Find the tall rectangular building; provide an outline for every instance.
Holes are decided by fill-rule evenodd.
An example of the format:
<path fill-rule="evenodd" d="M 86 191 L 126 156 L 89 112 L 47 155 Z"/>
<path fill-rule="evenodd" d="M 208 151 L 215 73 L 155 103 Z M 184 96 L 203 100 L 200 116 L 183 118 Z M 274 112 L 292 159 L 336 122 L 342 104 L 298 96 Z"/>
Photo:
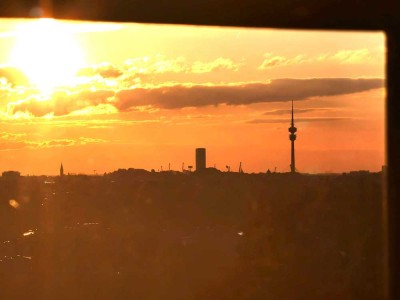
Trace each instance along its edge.
<path fill-rule="evenodd" d="M 206 149 L 204 148 L 196 148 L 196 171 L 206 170 Z"/>

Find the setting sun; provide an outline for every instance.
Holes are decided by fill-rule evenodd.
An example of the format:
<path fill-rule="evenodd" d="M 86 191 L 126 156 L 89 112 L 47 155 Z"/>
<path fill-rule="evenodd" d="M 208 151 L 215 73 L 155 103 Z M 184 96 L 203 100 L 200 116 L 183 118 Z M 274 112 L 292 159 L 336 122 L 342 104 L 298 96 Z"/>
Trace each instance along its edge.
<path fill-rule="evenodd" d="M 31 83 L 35 85 L 43 92 L 49 92 L 56 87 L 71 84 L 78 69 L 82 67 L 83 63 L 83 57 L 82 52 L 74 37 L 74 32 L 65 24 L 52 19 L 40 19 L 30 22 L 21 24 L 16 31 L 16 39 L 15 46 L 12 52 L 10 61 L 12 65 L 22 70 L 29 79 Z"/>

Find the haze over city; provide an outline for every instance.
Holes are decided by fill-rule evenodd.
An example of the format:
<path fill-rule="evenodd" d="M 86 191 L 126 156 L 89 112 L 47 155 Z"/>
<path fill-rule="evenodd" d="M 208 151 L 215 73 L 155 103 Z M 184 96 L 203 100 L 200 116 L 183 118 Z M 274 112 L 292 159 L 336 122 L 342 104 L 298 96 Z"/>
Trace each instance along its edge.
<path fill-rule="evenodd" d="M 256 29 L 79 22 L 64 22 L 47 19 L 34 20 L 0 20 L 0 124 L 0 165 L 2 170 L 19 170 L 23 174 L 57 174 L 60 162 L 64 164 L 65 172 L 93 174 L 93 170 L 102 173 L 129 167 L 158 170 L 161 165 L 180 171 L 182 163 L 194 165 L 194 148 L 207 147 L 207 163 L 224 171 L 227 164 L 235 171 L 242 161 L 244 172 L 264 172 L 269 169 L 287 173 L 290 169 L 290 142 L 288 138 L 291 100 L 294 100 L 296 126 L 298 130 L 296 145 L 296 168 L 303 173 L 340 172 L 355 170 L 379 171 L 385 162 L 384 119 L 385 84 L 384 79 L 384 34 L 376 32 L 320 32 Z"/>

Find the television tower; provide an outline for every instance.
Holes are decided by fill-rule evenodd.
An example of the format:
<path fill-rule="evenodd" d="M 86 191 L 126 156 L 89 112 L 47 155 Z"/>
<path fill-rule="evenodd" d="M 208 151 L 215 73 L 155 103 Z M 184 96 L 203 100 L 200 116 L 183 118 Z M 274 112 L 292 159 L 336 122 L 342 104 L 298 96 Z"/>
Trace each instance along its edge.
<path fill-rule="evenodd" d="M 296 135 L 297 129 L 294 125 L 294 120 L 293 103 L 293 99 L 292 102 L 292 109 L 291 114 L 292 112 L 291 121 L 291 127 L 288 129 L 290 133 L 289 138 L 291 142 L 291 163 L 290 165 L 291 173 L 295 173 L 296 172 L 295 161 L 295 147 L 294 143 L 296 139 Z"/>

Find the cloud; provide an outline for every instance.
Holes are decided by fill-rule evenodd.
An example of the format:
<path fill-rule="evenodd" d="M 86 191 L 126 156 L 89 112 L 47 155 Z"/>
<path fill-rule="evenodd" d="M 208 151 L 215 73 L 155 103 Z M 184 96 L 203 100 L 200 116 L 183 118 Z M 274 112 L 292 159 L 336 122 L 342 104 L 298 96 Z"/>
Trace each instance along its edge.
<path fill-rule="evenodd" d="M 0 132 L 0 140 L 3 140 L 14 141 L 26 136 L 26 134 L 24 133 L 16 133 L 4 132 Z"/>
<path fill-rule="evenodd" d="M 11 114 L 14 114 L 19 112 L 32 114 L 34 116 L 45 116 L 50 114 L 56 116 L 68 115 L 73 112 L 88 108 L 89 107 L 107 103 L 114 94 L 114 91 L 104 90 L 93 91 L 89 90 L 87 91 L 83 91 L 76 93 L 71 93 L 64 91 L 59 91 L 55 93 L 49 98 L 44 100 L 39 98 L 33 97 L 28 98 L 27 100 L 14 102 L 8 104 L 8 109 Z"/>
<path fill-rule="evenodd" d="M 317 60 L 325 60 L 336 61 L 342 64 L 357 64 L 366 63 L 371 61 L 376 60 L 376 53 L 371 52 L 369 49 L 359 49 L 355 50 L 342 50 L 332 54 L 328 54 L 320 56 Z"/>
<path fill-rule="evenodd" d="M 174 109 L 189 107 L 199 107 L 203 106 L 224 104 L 231 105 L 245 105 L 254 103 L 271 102 L 277 102 L 293 100 L 305 100 L 314 97 L 341 95 L 360 92 L 384 87 L 384 80 L 380 79 L 360 79 L 338 78 L 321 78 L 319 79 L 280 79 L 272 80 L 268 83 L 256 83 L 229 85 L 195 85 L 191 86 L 179 85 L 147 89 L 141 88 L 120 91 L 115 95 L 116 101 L 115 106 L 121 111 L 127 111 L 136 106 L 151 105 L 159 108 Z"/>
<path fill-rule="evenodd" d="M 210 62 L 205 62 L 197 61 L 192 64 L 191 71 L 193 73 L 208 73 L 217 70 L 229 70 L 238 71 L 241 64 L 237 64 L 232 61 L 232 60 L 220 57 Z"/>
<path fill-rule="evenodd" d="M 154 74 L 175 73 L 186 72 L 188 67 L 186 65 L 184 57 L 180 57 L 173 59 L 167 59 L 161 56 L 157 56 L 153 57 L 146 56 L 132 59 L 128 59 L 125 63 L 125 66 L 127 73 L 134 74 Z"/>
<path fill-rule="evenodd" d="M 80 69 L 77 74 L 79 76 L 83 76 L 90 77 L 98 75 L 104 78 L 116 78 L 122 75 L 124 71 L 122 71 L 113 65 L 109 64 L 102 64 L 94 66 Z"/>
<path fill-rule="evenodd" d="M 139 58 L 130 59 L 126 61 L 126 65 L 128 73 L 132 74 L 154 74 L 177 73 L 190 73 L 201 74 L 221 70 L 227 70 L 238 71 L 243 64 L 233 62 L 231 59 L 219 57 L 212 61 L 202 61 L 188 62 L 184 57 L 180 57 L 173 59 L 168 59 L 162 56 L 158 55 L 153 57 L 148 56 Z"/>
<path fill-rule="evenodd" d="M 244 63 L 243 62 L 237 63 L 227 58 L 219 57 L 211 61 L 189 61 L 183 57 L 178 57 L 171 59 L 159 55 L 148 56 L 132 58 L 127 60 L 122 64 L 117 66 L 109 63 L 105 63 L 89 66 L 81 69 L 76 73 L 77 77 L 76 84 L 73 88 L 88 88 L 95 87 L 99 89 L 106 89 L 111 87 L 116 88 L 131 88 L 140 86 L 143 87 L 143 82 L 151 85 L 154 81 L 159 82 L 165 82 L 165 75 L 172 75 L 173 79 L 175 74 L 178 78 L 187 74 L 195 76 L 204 77 L 204 74 L 208 74 L 213 72 L 224 71 L 237 72 Z"/>
<path fill-rule="evenodd" d="M 294 65 L 303 63 L 307 60 L 305 56 L 303 55 L 298 55 L 294 57 L 290 58 L 284 56 L 274 55 L 271 53 L 266 53 L 264 56 L 265 58 L 261 65 L 257 69 L 263 70 L 271 68 L 283 66 Z"/>
<path fill-rule="evenodd" d="M 329 122 L 336 121 L 351 120 L 351 118 L 343 117 L 320 117 L 316 118 L 296 118 L 295 121 L 297 123 L 320 122 Z M 276 123 L 290 123 L 290 119 L 288 118 L 286 119 L 256 119 L 248 121 L 245 123 L 251 124 L 255 124 Z"/>
<path fill-rule="evenodd" d="M 77 139 L 54 139 L 38 141 L 32 141 L 26 142 L 27 146 L 30 148 L 47 148 L 62 147 L 75 146 L 91 144 L 95 144 L 104 143 L 105 141 L 106 140 L 84 137 L 80 137 Z"/>
<path fill-rule="evenodd" d="M 119 118 L 111 119 L 107 116 L 104 118 L 97 116 L 100 118 L 95 118 L 91 115 L 83 117 L 80 115 L 78 119 L 75 115 L 69 115 L 64 117 L 58 118 L 42 118 L 35 120 L 35 125 L 42 126 L 51 127 L 66 128 L 115 128 L 115 126 L 132 126 L 141 124 L 146 123 L 164 123 L 168 122 L 168 119 L 160 118 L 154 118 L 150 119 L 146 118 L 138 119 L 140 118 L 130 119 L 128 120 Z M 23 126 L 31 124 L 31 120 L 18 119 L 2 121 L 2 124 L 24 125 Z M 18 140 L 24 140 L 23 138 Z"/>
<path fill-rule="evenodd" d="M 384 59 L 384 52 L 382 48 L 371 49 L 362 49 L 342 50 L 335 52 L 331 52 L 320 54 L 315 56 L 299 55 L 292 57 L 283 56 L 279 55 L 275 55 L 272 53 L 268 53 L 264 54 L 264 60 L 258 68 L 260 70 L 265 70 L 273 68 L 286 66 L 297 65 L 305 63 L 310 63 L 335 62 L 341 64 L 362 64 L 374 62 L 379 62 Z"/>
<path fill-rule="evenodd" d="M 106 142 L 106 140 L 86 137 L 81 137 L 74 139 L 65 138 L 63 139 L 58 139 L 36 140 L 28 140 L 25 134 L 21 134 L 14 138 L 7 140 L 6 138 L 5 141 L 0 141 L 0 150 L 13 150 L 26 148 L 33 149 L 53 148 L 58 147 L 67 147 L 84 145 L 93 144 L 98 144 Z M 14 136 L 10 133 L 6 133 L 2 132 L 1 135 L 5 134 L 9 136 Z M 23 136 L 24 138 L 18 139 Z"/>
<path fill-rule="evenodd" d="M 23 72 L 18 69 L 14 67 L 3 67 L 1 68 L 0 69 L 0 79 L 3 78 L 12 86 L 24 86 L 28 85 L 28 79 Z"/>
<path fill-rule="evenodd" d="M 165 86 L 153 86 L 145 88 L 134 88 L 117 91 L 107 90 L 89 90 L 73 93 L 58 91 L 49 98 L 43 99 L 35 97 L 30 97 L 25 100 L 14 101 L 8 104 L 8 111 L 10 115 L 22 114 L 40 117 L 47 116 L 79 115 L 87 113 L 106 114 L 129 111 L 141 111 L 144 107 L 146 111 L 153 109 L 177 109 L 189 107 L 217 106 L 221 104 L 234 105 L 247 105 L 255 103 L 272 102 L 280 102 L 293 100 L 298 101 L 318 97 L 342 95 L 361 92 L 384 87 L 384 79 L 378 79 L 322 78 L 317 79 L 276 79 L 269 82 L 237 84 L 213 85 L 186 85 L 180 84 Z M 278 115 L 283 112 L 274 112 Z"/>

